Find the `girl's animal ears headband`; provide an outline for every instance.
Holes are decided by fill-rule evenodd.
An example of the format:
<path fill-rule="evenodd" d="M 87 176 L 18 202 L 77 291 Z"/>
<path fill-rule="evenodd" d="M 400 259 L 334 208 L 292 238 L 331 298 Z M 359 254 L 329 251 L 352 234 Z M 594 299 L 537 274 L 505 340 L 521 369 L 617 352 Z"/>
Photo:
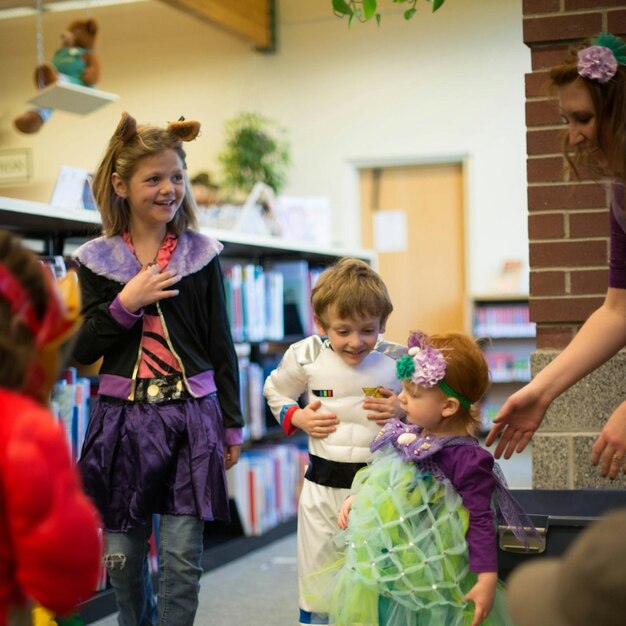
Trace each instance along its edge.
<path fill-rule="evenodd" d="M 408 354 L 400 358 L 396 364 L 396 375 L 399 380 L 409 380 L 416 385 L 427 388 L 438 386 L 447 396 L 456 398 L 462 407 L 467 409 L 471 408 L 471 401 L 450 387 L 444 380 L 447 364 L 443 352 L 431 346 L 428 336 L 419 330 L 410 334 L 408 342 Z"/>
<path fill-rule="evenodd" d="M 601 33 L 596 37 L 591 40 L 592 45 L 578 52 L 578 71 L 579 75 L 585 78 L 599 82 L 601 84 L 606 84 L 617 72 L 619 65 L 626 65 L 626 43 L 620 38 L 609 33 Z"/>
<path fill-rule="evenodd" d="M 200 131 L 200 122 L 193 120 L 186 120 L 181 116 L 177 121 L 168 123 L 167 130 L 169 133 L 177 137 L 182 141 L 186 142 L 194 140 L 198 135 Z M 125 112 L 122 117 L 115 131 L 114 135 L 125 144 L 137 135 L 137 122 L 132 116 Z"/>

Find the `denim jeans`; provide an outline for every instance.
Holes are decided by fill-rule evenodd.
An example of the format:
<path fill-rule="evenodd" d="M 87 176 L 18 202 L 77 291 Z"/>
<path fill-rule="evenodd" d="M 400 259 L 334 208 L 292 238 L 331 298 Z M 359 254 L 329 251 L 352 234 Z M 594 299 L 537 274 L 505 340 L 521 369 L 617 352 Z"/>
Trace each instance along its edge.
<path fill-rule="evenodd" d="M 111 584 L 114 589 L 119 612 L 118 619 L 119 626 L 192 626 L 198 605 L 199 580 L 202 573 L 201 560 L 203 549 L 203 537 L 204 521 L 192 516 L 161 515 L 158 534 L 159 554 L 159 581 L 158 600 L 154 597 L 151 578 L 148 567 L 149 542 L 151 527 L 147 526 L 134 529 L 127 533 L 106 533 L 106 544 L 105 563 Z"/>

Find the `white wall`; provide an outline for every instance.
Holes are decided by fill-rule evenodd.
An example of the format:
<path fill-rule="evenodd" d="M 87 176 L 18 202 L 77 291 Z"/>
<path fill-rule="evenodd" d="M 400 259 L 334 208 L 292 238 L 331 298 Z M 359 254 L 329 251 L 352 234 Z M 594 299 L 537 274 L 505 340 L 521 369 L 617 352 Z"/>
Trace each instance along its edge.
<path fill-rule="evenodd" d="M 141 121 L 159 123 L 183 115 L 203 121 L 203 134 L 188 148 L 190 173 L 206 168 L 218 173 L 216 156 L 223 143 L 223 122 L 240 110 L 256 110 L 276 120 L 290 132 L 293 160 L 285 193 L 292 195 L 327 195 L 332 201 L 336 243 L 358 245 L 358 199 L 355 179 L 356 163 L 420 162 L 453 158 L 468 159 L 469 275 L 471 292 L 487 291 L 504 258 L 519 258 L 528 263 L 525 157 L 524 73 L 530 71 L 530 54 L 522 42 L 521 0 L 448 1 L 434 16 L 423 0 L 413 21 L 405 22 L 389 0 L 381 0 L 381 6 L 390 7 L 378 28 L 375 23 L 349 25 L 331 15 L 331 0 L 279 0 L 278 51 L 274 54 L 257 54 L 244 42 L 157 1 L 91 9 L 101 28 L 98 50 L 104 68 L 99 88 L 121 94 L 120 101 L 84 118 L 58 112 L 37 136 L 19 136 L 9 123 L 34 91 L 31 76 L 35 61 L 35 17 L 0 21 L 0 147 L 32 147 L 35 177 L 31 184 L 14 188 L 0 187 L 0 194 L 47 201 L 60 164 L 94 168 L 122 110 L 127 110 Z M 85 16 L 84 10 L 44 15 L 46 58 L 51 58 L 61 30 L 72 19 Z"/>

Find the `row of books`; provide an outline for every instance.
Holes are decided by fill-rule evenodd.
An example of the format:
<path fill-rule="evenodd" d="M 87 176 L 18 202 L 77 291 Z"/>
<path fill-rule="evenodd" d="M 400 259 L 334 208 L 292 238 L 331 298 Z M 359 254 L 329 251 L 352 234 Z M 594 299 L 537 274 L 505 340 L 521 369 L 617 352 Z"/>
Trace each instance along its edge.
<path fill-rule="evenodd" d="M 529 353 L 520 351 L 502 351 L 486 351 L 485 356 L 491 375 L 492 382 L 526 382 L 530 381 L 531 373 Z"/>
<path fill-rule="evenodd" d="M 266 339 L 281 339 L 284 335 L 283 300 L 283 276 L 278 272 L 266 271 L 259 265 L 234 263 L 223 268 L 226 301 L 233 339 L 237 341 L 258 341 Z"/>
<path fill-rule="evenodd" d="M 91 393 L 91 382 L 89 378 L 77 376 L 76 367 L 69 367 L 63 370 L 52 391 L 50 407 L 53 414 L 64 427 L 73 460 L 77 462 L 86 433 L 89 416 L 89 400 Z"/>
<path fill-rule="evenodd" d="M 473 327 L 475 336 L 508 337 L 532 337 L 536 336 L 535 324 L 529 321 L 529 305 L 525 304 L 483 304 L 475 306 Z"/>
<path fill-rule="evenodd" d="M 498 414 L 502 406 L 502 403 L 485 402 L 480 406 L 481 415 L 481 427 L 486 431 L 490 429 L 493 425 L 493 420 Z"/>
<path fill-rule="evenodd" d="M 293 444 L 281 444 L 260 446 L 243 452 L 238 463 L 227 472 L 228 486 L 230 497 L 234 499 L 244 531 L 247 536 L 258 536 L 268 531 L 280 523 L 296 516 L 297 504 L 308 456 L 306 451 Z"/>
<path fill-rule="evenodd" d="M 288 335 L 307 335 L 315 332 L 310 302 L 311 290 L 323 269 L 310 267 L 306 260 L 272 261 L 265 266 L 251 263 L 224 262 L 223 269 L 227 308 L 234 340 L 239 341 L 279 340 Z"/>
<path fill-rule="evenodd" d="M 245 422 L 243 432 L 244 441 L 257 440 L 262 438 L 267 433 L 266 405 L 263 393 L 263 388 L 265 377 L 265 372 L 262 365 L 250 359 L 251 348 L 249 344 L 237 344 L 236 349 L 238 355 L 240 390 L 240 403 Z"/>

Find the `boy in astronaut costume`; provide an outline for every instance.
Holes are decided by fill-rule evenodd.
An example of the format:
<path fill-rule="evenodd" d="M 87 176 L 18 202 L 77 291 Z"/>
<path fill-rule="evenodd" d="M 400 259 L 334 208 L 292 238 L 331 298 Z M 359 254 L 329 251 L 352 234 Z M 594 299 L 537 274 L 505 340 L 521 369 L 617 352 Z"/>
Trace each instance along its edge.
<path fill-rule="evenodd" d="M 404 416 L 396 396 L 400 390 L 395 365 L 406 349 L 399 345 L 380 340 L 379 335 L 384 332 L 387 319 L 393 308 L 383 281 L 367 264 L 356 259 L 344 258 L 321 275 L 312 293 L 314 319 L 319 335 L 311 336 L 290 346 L 278 366 L 265 381 L 264 394 L 274 415 L 288 436 L 300 429 L 308 434 L 309 461 L 298 507 L 297 552 L 299 587 L 300 624 L 328 624 L 326 615 L 318 613 L 307 598 L 306 586 L 308 577 L 333 563 L 338 557 L 333 537 L 338 530 L 337 516 L 357 471 L 365 466 L 370 457 L 370 444 L 381 427 L 391 418 Z M 307 404 L 302 409 L 297 402 L 305 393 Z"/>

